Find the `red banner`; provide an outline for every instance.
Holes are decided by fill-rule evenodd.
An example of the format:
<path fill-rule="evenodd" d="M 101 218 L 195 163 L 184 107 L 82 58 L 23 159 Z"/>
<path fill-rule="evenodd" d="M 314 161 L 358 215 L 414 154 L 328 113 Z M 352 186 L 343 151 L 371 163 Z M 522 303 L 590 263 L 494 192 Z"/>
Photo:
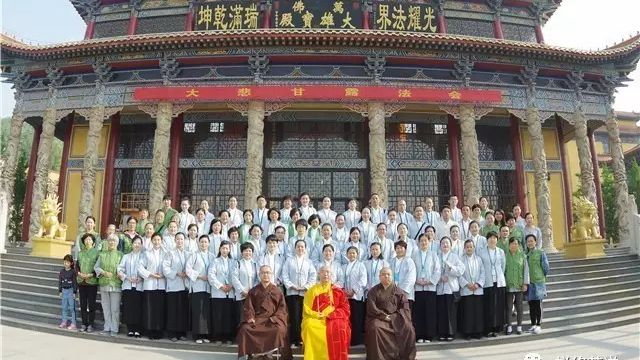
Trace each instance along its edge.
<path fill-rule="evenodd" d="M 134 100 L 145 102 L 169 101 L 176 102 L 198 102 L 273 101 L 289 101 L 293 100 L 306 101 L 330 101 L 351 102 L 366 101 L 370 100 L 392 102 L 425 102 L 448 103 L 500 103 L 502 99 L 502 92 L 497 90 L 463 89 L 445 89 L 402 87 L 372 86 L 333 86 L 311 85 L 290 86 L 280 85 L 253 86 L 210 86 L 188 87 L 179 86 L 147 87 L 135 88 L 133 96 Z"/>

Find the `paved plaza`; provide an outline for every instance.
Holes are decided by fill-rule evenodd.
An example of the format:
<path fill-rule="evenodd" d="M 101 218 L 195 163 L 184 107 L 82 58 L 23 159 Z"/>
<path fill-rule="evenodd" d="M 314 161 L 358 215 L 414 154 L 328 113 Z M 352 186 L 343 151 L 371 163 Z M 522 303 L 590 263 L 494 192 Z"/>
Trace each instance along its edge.
<path fill-rule="evenodd" d="M 541 360 L 580 359 L 612 359 L 621 360 L 640 359 L 640 324 L 633 324 L 626 326 L 588 333 L 566 336 L 556 339 L 541 339 L 536 341 L 480 347 L 476 349 L 466 348 L 455 350 L 434 350 L 419 354 L 418 359 L 466 359 L 517 360 L 524 359 L 527 353 L 538 353 Z M 237 359 L 233 355 L 218 353 L 175 350 L 117 344 L 31 331 L 5 326 L 1 326 L 2 346 L 1 360 L 31 360 L 35 359 L 60 360 L 74 360 L 80 357 L 95 360 L 133 359 L 140 360 L 158 360 L 173 359 L 196 360 L 226 360 Z M 354 355 L 352 359 L 364 359 L 364 355 Z M 527 359 L 536 359 L 534 356 Z"/>

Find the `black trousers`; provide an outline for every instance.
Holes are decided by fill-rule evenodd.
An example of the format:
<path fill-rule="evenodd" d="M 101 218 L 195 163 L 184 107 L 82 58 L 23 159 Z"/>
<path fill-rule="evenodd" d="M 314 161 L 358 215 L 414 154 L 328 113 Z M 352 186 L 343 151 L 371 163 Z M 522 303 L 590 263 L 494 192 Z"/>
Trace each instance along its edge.
<path fill-rule="evenodd" d="M 530 314 L 531 325 L 533 326 L 535 325 L 539 326 L 541 323 L 542 309 L 542 305 L 540 300 L 530 300 L 532 301 L 528 301 Z"/>
<path fill-rule="evenodd" d="M 96 285 L 79 285 L 80 310 L 82 321 L 83 326 L 93 326 L 95 318 L 96 305 L 96 301 L 98 286 Z"/>
<path fill-rule="evenodd" d="M 288 308 L 289 316 L 289 328 L 290 342 L 294 344 L 302 341 L 301 336 L 301 327 L 302 317 L 303 303 L 304 297 L 297 295 L 288 295 L 285 299 Z"/>

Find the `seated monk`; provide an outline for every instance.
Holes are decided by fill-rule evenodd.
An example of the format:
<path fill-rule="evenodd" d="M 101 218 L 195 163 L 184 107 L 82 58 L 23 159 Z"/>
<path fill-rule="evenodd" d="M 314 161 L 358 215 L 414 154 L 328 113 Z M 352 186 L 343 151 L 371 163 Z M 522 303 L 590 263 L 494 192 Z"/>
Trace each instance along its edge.
<path fill-rule="evenodd" d="M 342 289 L 331 284 L 332 272 L 331 266 L 323 265 L 318 272 L 320 282 L 309 289 L 304 296 L 302 331 L 302 336 L 305 360 L 347 360 L 351 335 L 349 302 L 347 297 Z"/>
<path fill-rule="evenodd" d="M 411 318 L 411 311 L 406 293 L 393 282 L 393 276 L 391 268 L 383 267 L 379 275 L 380 283 L 372 288 L 367 295 L 365 329 L 365 342 L 367 359 L 388 360 L 411 360 L 416 359 L 415 332 Z"/>
<path fill-rule="evenodd" d="M 238 357 L 267 357 L 280 350 L 281 359 L 288 359 L 292 358 L 287 336 L 287 324 L 288 314 L 284 295 L 280 289 L 271 282 L 272 270 L 269 265 L 262 265 L 259 271 L 260 283 L 249 291 L 243 306 L 244 321 L 240 323 L 237 336 L 238 352 Z"/>

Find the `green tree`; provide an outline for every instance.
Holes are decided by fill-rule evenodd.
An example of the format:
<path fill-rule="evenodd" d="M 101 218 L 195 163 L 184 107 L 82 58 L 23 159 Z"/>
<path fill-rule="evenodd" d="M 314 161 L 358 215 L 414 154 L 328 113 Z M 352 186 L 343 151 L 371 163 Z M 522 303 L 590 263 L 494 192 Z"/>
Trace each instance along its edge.
<path fill-rule="evenodd" d="M 22 238 L 22 229 L 24 205 L 27 186 L 27 174 L 26 174 L 28 163 L 28 152 L 20 151 L 17 163 L 15 183 L 14 186 L 14 198 L 12 207 L 9 214 L 8 229 L 11 241 L 20 241 Z"/>
<path fill-rule="evenodd" d="M 615 181 L 611 167 L 605 164 L 601 165 L 601 182 L 602 198 L 604 209 L 606 233 L 608 238 L 612 238 L 615 242 L 619 241 L 619 224 L 618 219 L 622 214 L 617 214 L 616 201 L 616 193 L 614 185 Z"/>
<path fill-rule="evenodd" d="M 634 159 L 628 169 L 627 174 L 627 180 L 628 184 L 629 192 L 635 196 L 637 206 L 640 208 L 640 166 L 636 160 Z"/>

